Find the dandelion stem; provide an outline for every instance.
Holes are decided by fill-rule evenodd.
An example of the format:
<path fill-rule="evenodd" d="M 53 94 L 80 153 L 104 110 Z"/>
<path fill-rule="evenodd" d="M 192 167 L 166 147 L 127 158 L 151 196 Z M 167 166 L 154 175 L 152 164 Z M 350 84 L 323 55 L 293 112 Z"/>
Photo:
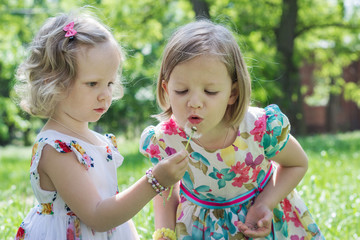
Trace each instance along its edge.
<path fill-rule="evenodd" d="M 194 126 L 192 126 L 191 129 L 192 130 L 186 145 L 185 148 L 186 151 L 187 149 L 187 148 L 190 142 L 192 137 L 197 130 L 198 129 Z M 171 197 L 173 189 L 173 184 L 170 189 L 169 194 L 167 199 L 168 201 Z"/>

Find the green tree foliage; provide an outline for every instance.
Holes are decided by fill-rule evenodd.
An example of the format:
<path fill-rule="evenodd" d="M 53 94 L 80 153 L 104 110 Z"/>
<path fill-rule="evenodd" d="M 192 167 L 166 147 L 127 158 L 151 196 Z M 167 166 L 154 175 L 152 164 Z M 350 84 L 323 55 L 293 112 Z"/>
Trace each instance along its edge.
<path fill-rule="evenodd" d="M 317 91 L 310 99 L 306 99 L 309 104 L 315 105 L 328 104 L 330 95 L 345 93 L 345 98 L 352 101 L 359 102 L 360 95 L 357 94 L 358 83 L 346 83 L 343 78 L 343 68 L 347 66 L 353 61 L 359 60 L 360 40 L 358 33 L 360 26 L 359 22 L 360 4 L 355 1 L 347 0 L 343 1 L 307 0 L 282 0 L 252 1 L 240 0 L 236 1 L 220 0 L 201 0 L 210 6 L 210 18 L 214 20 L 223 19 L 231 27 L 237 30 L 240 43 L 253 77 L 254 102 L 262 104 L 275 101 L 286 113 L 297 130 L 302 131 L 303 127 L 302 102 L 304 92 L 300 84 L 299 68 L 305 64 L 315 64 L 315 81 L 321 90 L 321 95 Z"/>
<path fill-rule="evenodd" d="M 14 77 L 18 64 L 25 56 L 25 51 L 27 44 L 31 41 L 33 34 L 38 28 L 39 24 L 48 16 L 48 9 L 44 1 L 37 1 L 33 2 L 23 1 L 9 1 L 1 0 L 0 5 L 0 78 L 0 145 L 5 145 L 20 137 L 27 144 L 32 141 L 29 137 L 31 136 L 31 126 L 37 124 L 31 124 L 30 117 L 23 114 L 17 106 L 16 102 L 12 101 L 11 98 L 14 94 L 13 90 Z"/>
<path fill-rule="evenodd" d="M 151 116 L 159 111 L 155 101 L 155 87 L 162 51 L 167 39 L 175 28 L 194 18 L 194 14 L 191 10 L 191 6 L 188 2 L 159 0 L 161 1 L 155 1 L 142 0 L 138 1 L 124 1 L 120 4 L 116 4 L 118 1 L 109 2 L 102 5 L 103 15 L 107 17 L 107 24 L 111 26 L 116 37 L 127 53 L 127 57 L 123 71 L 125 88 L 125 94 L 123 99 L 113 105 L 108 114 L 106 114 L 100 123 L 110 124 L 111 129 L 121 130 L 130 136 L 138 136 L 141 132 L 144 126 L 156 122 Z"/>
<path fill-rule="evenodd" d="M 179 26 L 194 20 L 197 15 L 205 16 L 216 22 L 226 25 L 233 30 L 247 62 L 253 81 L 253 103 L 263 106 L 274 101 L 283 106 L 286 113 L 300 121 L 302 117 L 300 109 L 292 111 L 291 103 L 301 103 L 301 94 L 305 92 L 299 86 L 299 69 L 304 63 L 316 64 L 315 80 L 322 86 L 321 91 L 315 91 L 315 95 L 305 100 L 315 105 L 325 103 L 331 94 L 343 94 L 348 99 L 360 103 L 359 83 L 345 83 L 342 74 L 342 68 L 359 59 L 360 41 L 358 33 L 359 27 L 360 5 L 353 0 L 339 1 L 315 0 L 274 0 L 256 1 L 239 0 L 235 1 L 223 0 L 161 0 L 157 1 L 143 0 L 132 1 L 118 0 L 77 1 L 63 0 L 52 1 L 48 0 L 38 0 L 18 1 L 0 0 L 0 104 L 7 107 L 0 107 L 0 144 L 3 145 L 18 137 L 30 140 L 32 135 L 41 126 L 41 122 L 21 112 L 9 98 L 14 95 L 12 88 L 14 81 L 14 74 L 18 65 L 26 55 L 25 49 L 38 29 L 46 18 L 60 12 L 91 4 L 99 18 L 112 28 L 113 33 L 128 55 L 123 70 L 123 80 L 125 88 L 124 98 L 115 102 L 106 115 L 92 127 L 100 130 L 126 134 L 130 137 L 139 135 L 144 126 L 157 121 L 150 116 L 159 111 L 155 99 L 155 85 L 159 69 L 161 55 L 168 37 Z M 350 1 L 352 7 L 347 7 Z"/>

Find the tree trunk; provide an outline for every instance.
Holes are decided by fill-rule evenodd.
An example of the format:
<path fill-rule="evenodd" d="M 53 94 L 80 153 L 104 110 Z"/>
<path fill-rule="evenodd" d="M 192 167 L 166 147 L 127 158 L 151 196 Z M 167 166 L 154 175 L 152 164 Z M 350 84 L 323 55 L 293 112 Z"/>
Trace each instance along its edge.
<path fill-rule="evenodd" d="M 295 35 L 297 20 L 298 7 L 297 0 L 283 0 L 282 13 L 279 27 L 276 30 L 277 49 L 280 56 L 280 62 L 283 68 L 279 81 L 280 81 L 280 85 L 283 95 L 279 97 L 277 104 L 283 109 L 284 113 L 288 116 L 293 127 L 292 130 L 301 133 L 305 133 L 305 127 L 303 119 L 303 109 L 302 107 L 303 103 L 300 90 L 301 85 L 300 83 L 299 70 L 295 64 L 293 58 Z"/>
<path fill-rule="evenodd" d="M 191 0 L 191 1 L 193 8 L 194 11 L 196 15 L 196 19 L 207 18 L 205 19 L 210 19 L 209 8 L 208 3 L 204 0 Z"/>
<path fill-rule="evenodd" d="M 335 133 L 337 131 L 336 120 L 336 115 L 337 115 L 336 111 L 338 103 L 338 96 L 336 96 L 332 93 L 330 93 L 329 96 L 329 101 L 326 110 L 326 130 L 331 133 Z M 331 82 L 330 85 L 333 85 L 334 83 L 334 78 L 331 78 Z"/>

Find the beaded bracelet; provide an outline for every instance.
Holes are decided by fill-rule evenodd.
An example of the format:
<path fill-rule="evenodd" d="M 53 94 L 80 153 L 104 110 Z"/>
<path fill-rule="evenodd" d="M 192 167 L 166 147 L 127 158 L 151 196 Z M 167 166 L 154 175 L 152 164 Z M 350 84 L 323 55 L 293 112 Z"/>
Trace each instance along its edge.
<path fill-rule="evenodd" d="M 160 229 L 157 229 L 153 234 L 153 240 L 157 240 L 161 238 L 164 238 L 170 240 L 176 240 L 176 235 L 174 231 L 169 228 L 164 228 L 164 227 Z"/>
<path fill-rule="evenodd" d="M 152 168 L 149 168 L 146 172 L 146 177 L 148 178 L 148 182 L 150 183 L 152 187 L 156 192 L 158 194 L 162 195 L 162 192 L 168 190 L 168 188 L 161 185 L 153 175 L 152 172 Z"/>

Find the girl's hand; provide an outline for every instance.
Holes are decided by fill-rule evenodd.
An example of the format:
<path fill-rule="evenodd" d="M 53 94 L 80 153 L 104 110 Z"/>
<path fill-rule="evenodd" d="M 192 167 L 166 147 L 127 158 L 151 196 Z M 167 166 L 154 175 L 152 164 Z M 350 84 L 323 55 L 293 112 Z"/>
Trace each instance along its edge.
<path fill-rule="evenodd" d="M 252 238 L 265 237 L 269 235 L 271 231 L 271 228 L 273 215 L 272 211 L 266 206 L 264 205 L 260 205 L 256 206 L 254 205 L 250 207 L 245 220 L 245 223 L 242 223 L 240 220 L 237 225 L 239 230 L 245 235 Z"/>
<path fill-rule="evenodd" d="M 188 166 L 188 154 L 186 150 L 182 150 L 182 151 L 176 153 L 160 161 L 159 162 L 158 164 L 154 166 L 153 170 L 153 174 L 154 176 L 161 185 L 165 187 L 169 187 L 173 185 L 179 181 L 183 176 Z"/>

